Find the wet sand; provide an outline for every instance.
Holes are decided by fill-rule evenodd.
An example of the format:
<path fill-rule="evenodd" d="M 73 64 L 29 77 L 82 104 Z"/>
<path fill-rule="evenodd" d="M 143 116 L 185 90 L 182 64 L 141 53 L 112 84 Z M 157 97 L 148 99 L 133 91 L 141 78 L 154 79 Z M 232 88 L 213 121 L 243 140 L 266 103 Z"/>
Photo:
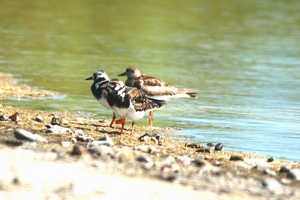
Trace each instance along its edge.
<path fill-rule="evenodd" d="M 164 128 L 145 126 L 137 126 L 134 135 L 130 137 L 130 121 L 126 125 L 124 136 L 119 135 L 120 125 L 109 128 L 109 121 L 102 119 L 98 119 L 87 113 L 49 112 L 10 107 L 10 105 L 0 105 L 0 116 L 4 119 L 0 123 L 0 158 L 1 162 L 0 189 L 0 199 L 84 199 L 100 198 L 105 199 L 117 198 L 122 195 L 127 198 L 162 199 L 170 198 L 175 199 L 201 198 L 210 199 L 300 199 L 300 176 L 298 171 L 300 163 L 292 162 L 271 158 L 267 158 L 257 154 L 247 154 L 240 152 L 232 152 L 226 151 L 226 143 L 222 149 L 216 144 L 186 143 L 176 136 L 176 129 L 171 127 Z M 0 73 L 0 99 L 13 98 L 22 98 L 33 99 L 52 98 L 59 94 L 17 84 L 12 77 Z M 48 141 L 46 142 L 30 142 L 16 138 L 15 133 L 21 129 L 37 134 Z M 16 120 L 8 118 L 17 112 L 18 114 Z M 57 132 L 53 131 L 54 127 L 66 128 Z M 140 137 L 148 133 L 148 137 Z"/>

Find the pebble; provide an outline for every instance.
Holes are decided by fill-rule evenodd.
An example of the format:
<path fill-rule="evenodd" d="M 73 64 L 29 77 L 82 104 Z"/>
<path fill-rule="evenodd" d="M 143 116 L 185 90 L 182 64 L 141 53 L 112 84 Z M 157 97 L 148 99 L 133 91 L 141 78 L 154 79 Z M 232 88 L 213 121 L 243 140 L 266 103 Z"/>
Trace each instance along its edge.
<path fill-rule="evenodd" d="M 100 155 L 98 156 L 102 156 L 107 155 L 112 156 L 114 155 L 114 151 L 109 147 L 105 145 L 98 146 L 96 145 L 89 145 L 87 149 L 90 153 Z"/>
<path fill-rule="evenodd" d="M 146 142 L 151 141 L 155 143 L 156 144 L 161 144 L 164 140 L 164 139 L 161 135 L 154 133 L 156 134 L 149 134 L 147 133 L 143 135 L 138 138 L 139 141 Z"/>
<path fill-rule="evenodd" d="M 152 161 L 150 157 L 143 155 L 139 155 L 141 156 L 138 156 L 135 160 L 139 162 L 152 163 Z"/>
<path fill-rule="evenodd" d="M 69 128 L 62 127 L 58 125 L 53 125 L 49 124 L 47 125 L 46 126 L 46 133 L 55 134 L 64 134 L 71 133 L 71 129 Z"/>
<path fill-rule="evenodd" d="M 33 119 L 38 122 L 43 122 L 44 120 L 42 116 L 38 115 Z"/>
<path fill-rule="evenodd" d="M 272 194 L 276 194 L 278 195 L 283 193 L 283 188 L 280 182 L 278 181 L 274 178 L 266 178 L 262 180 L 262 184 L 263 186 L 264 187 L 269 190 Z"/>
<path fill-rule="evenodd" d="M 222 143 L 218 143 L 217 145 L 216 143 L 214 150 L 217 151 L 222 151 L 223 147 L 223 144 Z"/>
<path fill-rule="evenodd" d="M 31 142 L 49 142 L 45 138 L 37 134 L 34 134 L 30 132 L 23 129 L 15 129 L 13 132 L 16 138 L 20 140 L 25 140 Z"/>
<path fill-rule="evenodd" d="M 53 125 L 62 125 L 62 118 L 54 116 L 53 118 L 52 116 L 51 123 Z"/>
<path fill-rule="evenodd" d="M 287 178 L 294 179 L 298 181 L 300 181 L 300 168 L 296 168 L 294 169 L 290 169 L 287 175 Z"/>
<path fill-rule="evenodd" d="M 10 119 L 4 115 L 1 115 L 0 117 L 0 121 L 9 121 Z"/>
<path fill-rule="evenodd" d="M 210 149 L 208 148 L 200 148 L 195 151 L 197 152 L 201 152 L 210 153 Z"/>
<path fill-rule="evenodd" d="M 188 143 L 190 144 L 185 144 L 186 147 L 195 148 L 205 148 L 202 144 L 198 143 Z"/>
<path fill-rule="evenodd" d="M 207 147 L 211 147 L 210 148 L 216 145 L 212 142 L 208 142 L 207 145 Z"/>
<path fill-rule="evenodd" d="M 290 170 L 290 168 L 285 166 L 282 166 L 279 171 L 279 173 L 288 173 Z"/>
<path fill-rule="evenodd" d="M 228 160 L 233 161 L 242 161 L 245 159 L 241 156 L 235 155 L 231 155 L 230 159 Z"/>
<path fill-rule="evenodd" d="M 108 146 L 106 145 L 101 141 L 92 141 L 94 142 L 89 143 L 87 147 L 87 150 L 92 153 L 95 154 L 100 155 L 98 156 L 105 155 L 114 155 L 114 153 L 112 149 Z"/>
<path fill-rule="evenodd" d="M 83 154 L 85 150 L 83 146 L 79 145 L 74 145 L 70 153 L 72 155 L 82 155 Z"/>
<path fill-rule="evenodd" d="M 102 145 L 110 146 L 114 146 L 114 142 L 113 141 L 110 137 L 106 136 L 99 138 L 98 142 L 102 143 Z"/>

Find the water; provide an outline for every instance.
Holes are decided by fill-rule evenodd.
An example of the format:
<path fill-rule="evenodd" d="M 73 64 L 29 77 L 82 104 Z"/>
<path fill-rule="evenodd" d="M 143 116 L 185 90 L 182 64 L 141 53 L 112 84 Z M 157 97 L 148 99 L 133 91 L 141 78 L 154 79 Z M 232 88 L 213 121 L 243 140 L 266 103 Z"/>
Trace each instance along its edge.
<path fill-rule="evenodd" d="M 194 0 L 178 1 L 155 0 L 150 2 L 128 0 L 115 2 L 90 0 L 74 1 L 59 1 L 10 0 L 1 3 L 0 12 L 0 71 L 13 74 L 21 83 L 40 88 L 59 92 L 63 98 L 40 101 L 1 100 L 2 104 L 25 108 L 58 111 L 68 110 L 92 113 L 99 118 L 111 118 L 111 112 L 101 107 L 91 94 L 90 89 L 91 82 L 85 81 L 95 70 L 101 69 L 106 71 L 111 77 L 115 77 L 129 66 L 137 66 L 143 73 L 160 78 L 175 86 L 198 89 L 199 99 L 182 99 L 170 102 L 164 109 L 155 112 L 155 125 L 161 127 L 170 126 L 183 128 L 176 134 L 187 137 L 185 139 L 203 142 L 221 142 L 226 150 L 241 151 L 260 154 L 299 162 L 300 138 L 299 118 L 300 94 L 300 48 L 299 44 L 300 32 L 300 4 L 297 0 L 259 1 L 248 1 L 232 0 L 226 1 Z M 136 123 L 140 125 L 148 125 L 146 117 Z"/>

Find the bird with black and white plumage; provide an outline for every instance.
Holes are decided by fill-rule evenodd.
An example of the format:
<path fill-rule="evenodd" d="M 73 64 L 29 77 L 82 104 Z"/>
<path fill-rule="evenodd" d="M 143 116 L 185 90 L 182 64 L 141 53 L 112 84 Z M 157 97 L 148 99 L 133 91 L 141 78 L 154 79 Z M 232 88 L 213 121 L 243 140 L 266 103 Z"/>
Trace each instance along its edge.
<path fill-rule="evenodd" d="M 124 130 L 124 125 L 128 117 L 132 122 L 131 135 L 133 134 L 135 126 L 135 122 L 140 119 L 143 118 L 146 112 L 154 110 L 160 108 L 167 103 L 163 100 L 159 100 L 150 98 L 142 91 L 134 87 L 125 86 L 124 82 L 117 78 L 114 78 L 109 81 L 107 85 L 103 87 L 107 92 L 107 101 L 109 105 L 117 114 L 121 116 L 121 119 L 116 121 L 117 124 L 122 124 L 122 129 L 121 127 L 120 135 L 122 135 Z"/>
<path fill-rule="evenodd" d="M 107 91 L 104 89 L 103 88 L 107 85 L 109 81 L 109 77 L 105 71 L 101 70 L 97 70 L 89 77 L 84 80 L 92 80 L 94 81 L 92 85 L 91 86 L 91 90 L 93 95 L 101 104 L 103 106 L 113 111 L 113 115 L 112 120 L 109 126 L 111 128 L 116 119 L 116 114 L 112 108 L 110 106 L 107 101 Z"/>
<path fill-rule="evenodd" d="M 141 90 L 146 93 L 147 96 L 153 99 L 168 101 L 173 100 L 180 98 L 197 98 L 197 90 L 193 89 L 185 88 L 178 88 L 170 85 L 164 81 L 160 79 L 140 73 L 139 69 L 135 67 L 128 67 L 124 73 L 117 75 L 120 76 L 127 76 L 127 80 L 125 81 L 125 85 L 131 87 L 135 87 Z M 153 115 L 154 111 L 149 112 L 149 122 L 151 126 L 153 123 Z"/>

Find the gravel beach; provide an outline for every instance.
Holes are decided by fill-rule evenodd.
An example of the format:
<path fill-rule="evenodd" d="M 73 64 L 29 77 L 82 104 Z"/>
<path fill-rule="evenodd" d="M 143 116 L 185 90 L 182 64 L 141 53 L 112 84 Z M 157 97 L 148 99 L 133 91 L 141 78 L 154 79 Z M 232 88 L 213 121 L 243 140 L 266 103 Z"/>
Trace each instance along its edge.
<path fill-rule="evenodd" d="M 300 199 L 300 163 L 264 157 L 257 154 L 246 154 L 242 152 L 232 152 L 226 151 L 226 144 L 205 144 L 200 142 L 188 143 L 175 136 L 176 128 L 168 127 L 163 128 L 146 126 L 137 126 L 134 135 L 130 136 L 130 124 L 126 124 L 124 136 L 119 135 L 120 125 L 109 128 L 109 121 L 105 119 L 98 119 L 87 113 L 49 112 L 16 108 L 9 105 L 0 104 L 0 171 L 0 199 L 109 199 L 121 197 L 140 199 L 265 199 Z M 59 94 L 16 84 L 15 80 L 10 76 L 0 73 L 0 99 L 13 98 L 25 98 L 29 99 L 52 98 Z"/>

